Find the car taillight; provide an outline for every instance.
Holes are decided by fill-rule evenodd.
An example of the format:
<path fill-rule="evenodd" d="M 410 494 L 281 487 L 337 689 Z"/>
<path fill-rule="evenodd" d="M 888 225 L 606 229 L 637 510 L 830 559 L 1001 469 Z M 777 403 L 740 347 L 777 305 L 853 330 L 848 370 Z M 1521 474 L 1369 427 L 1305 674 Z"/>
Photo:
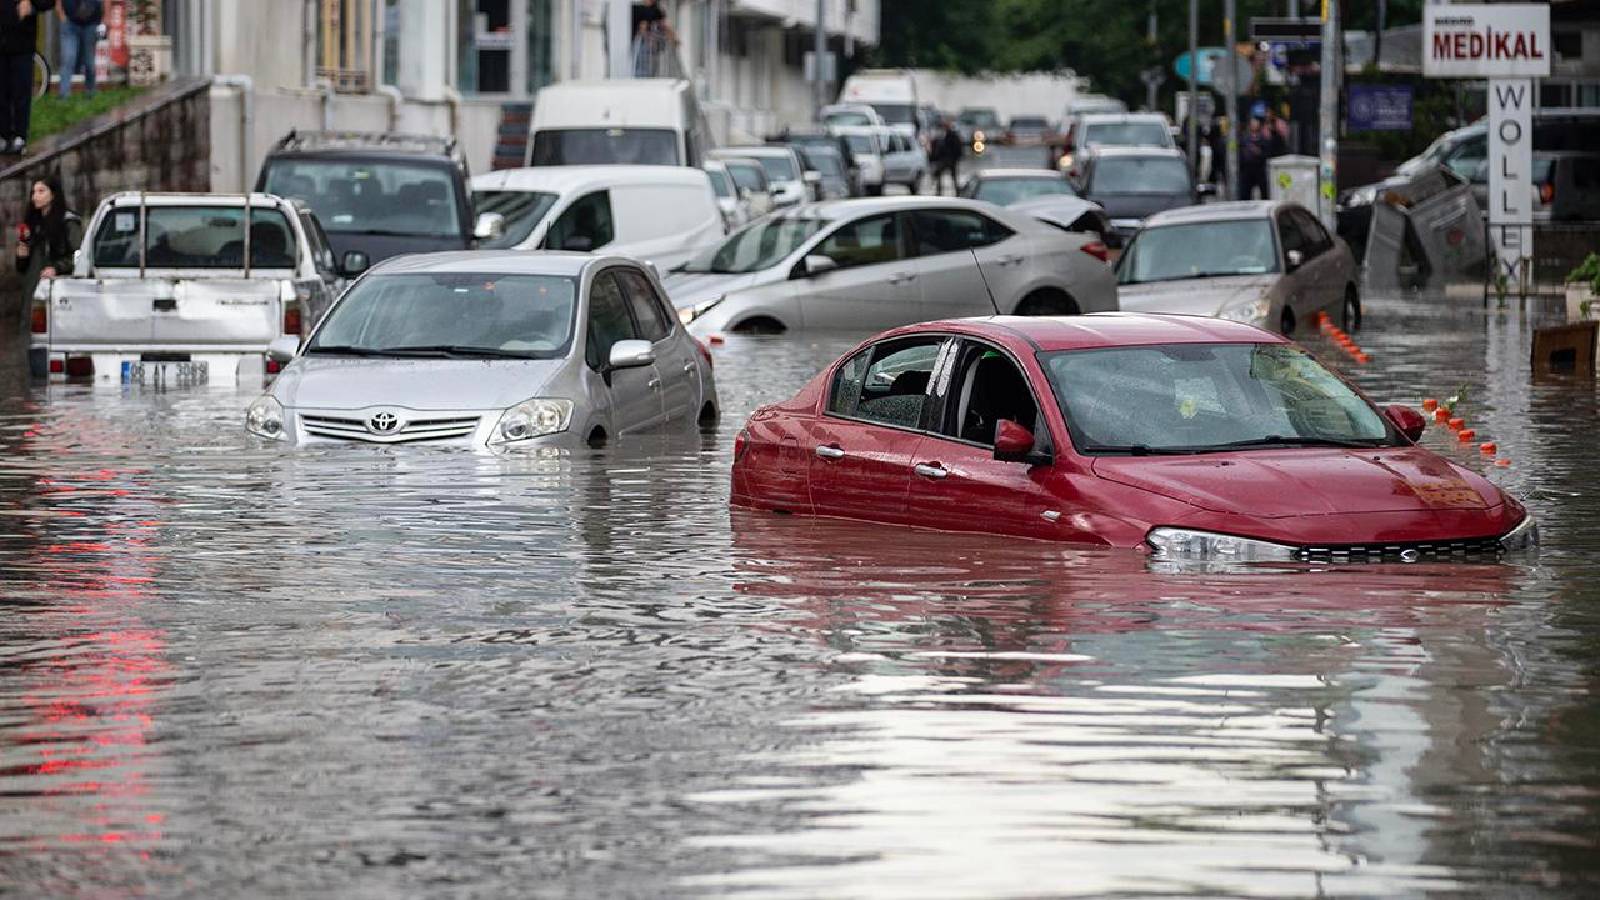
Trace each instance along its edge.
<path fill-rule="evenodd" d="M 281 364 L 275 359 L 268 358 L 265 362 L 265 374 L 272 375 L 278 374 L 281 370 Z"/>
<path fill-rule="evenodd" d="M 1109 250 L 1106 244 L 1100 241 L 1091 241 L 1080 247 L 1083 252 L 1096 258 L 1103 262 L 1109 262 Z"/>
<path fill-rule="evenodd" d="M 49 359 L 48 368 L 50 374 L 64 374 L 65 370 L 65 363 L 64 359 L 58 358 Z"/>
<path fill-rule="evenodd" d="M 48 333 L 48 314 L 46 304 L 36 303 L 31 307 L 30 328 L 32 334 L 40 335 Z"/>
<path fill-rule="evenodd" d="M 283 326 L 283 333 L 287 335 L 300 335 L 302 331 L 302 314 L 298 306 L 291 306 L 284 311 Z"/>
<path fill-rule="evenodd" d="M 1554 185 L 1548 182 L 1540 185 L 1539 192 L 1541 203 L 1548 206 L 1553 202 L 1554 194 Z"/>
<path fill-rule="evenodd" d="M 70 377 L 92 377 L 95 373 L 93 359 L 88 356 L 69 356 L 65 363 L 65 374 Z"/>
<path fill-rule="evenodd" d="M 694 341 L 697 348 L 709 367 L 714 369 L 714 359 L 708 346 L 704 342 L 697 340 Z"/>

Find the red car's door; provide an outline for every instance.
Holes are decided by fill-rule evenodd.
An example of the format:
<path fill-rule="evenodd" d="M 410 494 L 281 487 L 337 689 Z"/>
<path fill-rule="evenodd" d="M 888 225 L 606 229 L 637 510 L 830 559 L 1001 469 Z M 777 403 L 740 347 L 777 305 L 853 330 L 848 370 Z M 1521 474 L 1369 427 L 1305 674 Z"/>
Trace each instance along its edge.
<path fill-rule="evenodd" d="M 823 405 L 824 412 L 809 430 L 803 452 L 809 453 L 808 484 L 813 508 L 817 514 L 886 522 L 905 522 L 907 493 L 911 478 L 911 455 L 921 440 L 929 412 L 928 393 L 934 370 L 950 340 L 946 335 L 918 335 L 871 344 L 838 366 Z"/>

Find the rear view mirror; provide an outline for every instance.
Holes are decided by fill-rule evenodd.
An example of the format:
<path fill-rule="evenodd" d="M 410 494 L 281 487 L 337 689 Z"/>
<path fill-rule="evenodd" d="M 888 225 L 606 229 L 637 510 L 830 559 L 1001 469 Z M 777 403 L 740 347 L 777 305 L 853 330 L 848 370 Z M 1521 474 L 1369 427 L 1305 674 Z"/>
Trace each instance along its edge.
<path fill-rule="evenodd" d="M 474 235 L 477 240 L 495 240 L 500 238 L 505 234 L 506 220 L 504 215 L 497 213 L 483 213 L 478 218 L 475 225 Z"/>
<path fill-rule="evenodd" d="M 342 273 L 348 277 L 358 277 L 370 268 L 370 259 L 366 253 L 359 251 L 349 251 L 344 254 L 341 263 Z"/>
<path fill-rule="evenodd" d="M 1414 443 L 1420 440 L 1426 428 L 1426 421 L 1420 413 L 1404 405 L 1389 405 L 1384 411 L 1386 416 L 1400 431 L 1408 440 Z"/>
<path fill-rule="evenodd" d="M 609 359 L 609 369 L 614 370 L 636 368 L 652 365 L 655 361 L 651 342 L 643 340 L 622 340 L 614 343 L 611 348 Z"/>
<path fill-rule="evenodd" d="M 300 337 L 292 335 L 281 335 L 270 342 L 267 353 L 269 359 L 280 364 L 285 364 L 289 362 L 297 355 L 300 344 Z"/>
<path fill-rule="evenodd" d="M 805 256 L 803 261 L 804 273 L 807 277 L 813 277 L 833 271 L 839 268 L 838 263 L 831 257 L 819 254 Z"/>
<path fill-rule="evenodd" d="M 994 447 L 994 459 L 1001 461 L 1029 461 L 1035 446 L 1035 436 L 1030 430 L 1011 420 L 1001 420 L 997 423 Z"/>

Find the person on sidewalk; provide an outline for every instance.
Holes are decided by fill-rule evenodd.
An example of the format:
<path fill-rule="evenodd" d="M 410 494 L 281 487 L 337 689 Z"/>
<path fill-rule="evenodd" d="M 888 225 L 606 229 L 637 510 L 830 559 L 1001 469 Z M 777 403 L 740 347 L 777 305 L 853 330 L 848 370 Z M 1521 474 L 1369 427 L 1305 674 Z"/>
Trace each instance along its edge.
<path fill-rule="evenodd" d="M 100 38 L 104 11 L 104 0 L 61 0 L 56 9 L 61 22 L 60 33 L 60 52 L 61 68 L 59 86 L 59 96 L 66 100 L 71 94 L 73 78 L 81 68 L 84 74 L 86 96 L 93 97 L 96 89 L 96 46 Z"/>
<path fill-rule="evenodd" d="M 933 160 L 934 164 L 933 189 L 936 194 L 941 193 L 944 174 L 949 173 L 952 197 L 960 192 L 959 166 L 965 150 L 965 145 L 954 122 L 946 118 L 943 122 L 943 133 L 934 146 Z"/>
<path fill-rule="evenodd" d="M 1239 184 L 1238 200 L 1245 201 L 1255 199 L 1255 192 L 1259 189 L 1260 199 L 1268 199 L 1270 195 L 1267 171 L 1269 148 L 1269 139 L 1261 119 L 1252 117 L 1249 122 L 1248 131 L 1240 142 L 1238 154 Z"/>
<path fill-rule="evenodd" d="M 39 37 L 38 13 L 54 9 L 56 0 L 0 0 L 0 143 L 0 153 L 18 155 L 24 154 L 31 120 L 35 53 Z"/>
<path fill-rule="evenodd" d="M 34 292 L 41 279 L 70 275 L 73 271 L 74 257 L 83 237 L 83 225 L 79 216 L 66 208 L 66 199 L 59 180 L 53 175 L 32 181 L 30 200 L 19 231 L 15 262 L 16 270 L 22 277 L 22 330 L 25 334 L 29 327 Z"/>

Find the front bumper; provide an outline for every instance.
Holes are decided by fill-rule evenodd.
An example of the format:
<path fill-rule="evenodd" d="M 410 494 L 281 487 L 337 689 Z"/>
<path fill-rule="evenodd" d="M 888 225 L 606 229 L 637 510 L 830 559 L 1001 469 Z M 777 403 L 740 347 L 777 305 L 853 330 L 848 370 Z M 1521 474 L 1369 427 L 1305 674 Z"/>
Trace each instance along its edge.
<path fill-rule="evenodd" d="M 293 446 L 360 444 L 379 446 L 423 445 L 433 447 L 511 452 L 533 449 L 575 449 L 580 442 L 576 423 L 565 431 L 511 444 L 491 444 L 494 430 L 506 410 L 415 410 L 384 406 L 376 406 L 355 410 L 288 408 L 284 410 L 284 440 L 273 442 Z"/>

